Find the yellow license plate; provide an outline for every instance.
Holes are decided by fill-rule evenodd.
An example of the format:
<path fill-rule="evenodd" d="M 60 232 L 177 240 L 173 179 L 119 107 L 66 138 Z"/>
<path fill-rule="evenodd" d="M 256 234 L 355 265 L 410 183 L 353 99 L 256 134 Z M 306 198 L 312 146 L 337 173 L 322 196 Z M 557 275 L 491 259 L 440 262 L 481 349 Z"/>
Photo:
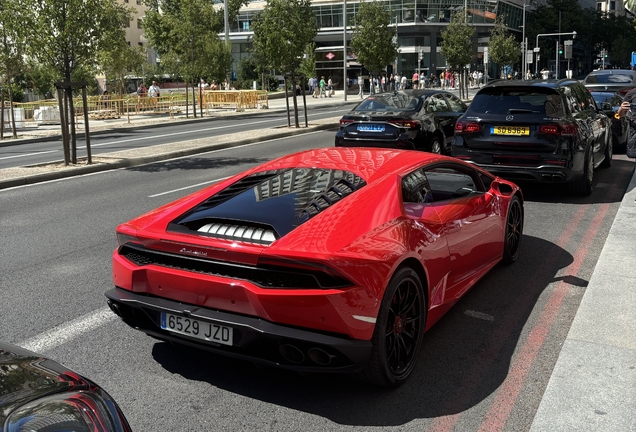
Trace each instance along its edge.
<path fill-rule="evenodd" d="M 505 135 L 522 136 L 526 136 L 530 134 L 530 127 L 508 126 L 495 126 L 491 128 L 491 134 L 496 135 Z"/>

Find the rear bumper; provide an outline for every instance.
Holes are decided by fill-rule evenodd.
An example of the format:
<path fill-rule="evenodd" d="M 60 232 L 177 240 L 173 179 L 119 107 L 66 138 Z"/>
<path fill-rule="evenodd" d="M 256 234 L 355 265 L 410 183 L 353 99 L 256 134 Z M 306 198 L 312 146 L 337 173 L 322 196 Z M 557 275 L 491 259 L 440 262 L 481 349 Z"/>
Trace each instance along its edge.
<path fill-rule="evenodd" d="M 357 138 L 345 138 L 342 130 L 339 130 L 336 135 L 335 140 L 335 147 L 357 147 L 380 148 L 388 148 L 413 150 L 417 148 L 415 140 L 411 138 L 409 134 L 402 134 L 396 139 L 376 139 L 376 140 Z"/>
<path fill-rule="evenodd" d="M 372 346 L 370 341 L 354 340 L 343 336 L 329 334 L 277 324 L 258 318 L 209 309 L 152 296 L 134 293 L 120 288 L 116 288 L 105 292 L 109 307 L 128 325 L 158 339 L 187 345 L 224 355 L 266 365 L 307 372 L 350 372 L 359 370 L 369 361 Z M 232 327 L 234 334 L 234 342 L 231 347 L 197 339 L 165 330 L 160 327 L 161 312 L 165 312 L 215 324 Z M 289 355 L 290 350 L 295 355 Z"/>

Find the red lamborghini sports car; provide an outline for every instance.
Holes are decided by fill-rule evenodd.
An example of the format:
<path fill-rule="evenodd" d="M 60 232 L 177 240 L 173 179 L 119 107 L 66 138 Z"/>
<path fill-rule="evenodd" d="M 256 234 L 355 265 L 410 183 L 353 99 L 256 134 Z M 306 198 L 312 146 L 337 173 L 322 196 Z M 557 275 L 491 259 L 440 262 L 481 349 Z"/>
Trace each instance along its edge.
<path fill-rule="evenodd" d="M 268 162 L 120 225 L 117 229 L 119 246 L 113 255 L 114 288 L 106 293 L 111 309 L 129 325 L 158 339 L 176 342 L 259 363 L 303 371 L 355 371 L 371 382 L 387 386 L 403 383 L 412 372 L 422 345 L 423 335 L 465 292 L 500 261 L 511 263 L 517 258 L 523 229 L 523 199 L 520 188 L 477 167 L 449 157 L 416 151 L 358 148 L 326 148 L 301 152 Z"/>

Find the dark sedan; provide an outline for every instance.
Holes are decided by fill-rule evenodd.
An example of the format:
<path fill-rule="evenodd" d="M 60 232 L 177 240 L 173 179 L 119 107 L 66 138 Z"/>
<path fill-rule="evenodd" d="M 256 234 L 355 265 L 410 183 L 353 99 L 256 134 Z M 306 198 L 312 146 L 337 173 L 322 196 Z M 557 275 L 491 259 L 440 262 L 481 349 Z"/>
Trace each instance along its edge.
<path fill-rule="evenodd" d="M 595 92 L 597 91 L 591 93 L 597 105 L 612 121 L 612 137 L 614 149 L 618 149 L 620 151 L 625 151 L 629 133 L 629 120 L 626 116 L 619 119 L 615 119 L 614 115 L 618 108 L 624 100 L 623 96 L 617 92 Z"/>
<path fill-rule="evenodd" d="M 340 120 L 340 127 L 335 138 L 335 146 L 340 147 L 380 147 L 421 150 L 441 154 L 449 154 L 456 121 L 467 109 L 467 105 L 450 92 L 438 90 L 413 90 L 373 95 L 361 102 Z"/>
<path fill-rule="evenodd" d="M 621 93 L 622 95 L 626 95 L 628 91 L 636 87 L 636 71 L 631 70 L 611 69 L 606 70 L 601 70 L 593 71 L 587 75 L 583 82 L 584 86 L 591 92 L 602 91 L 600 92 L 615 91 Z"/>
<path fill-rule="evenodd" d="M 0 342 L 0 431 L 41 431 L 54 432 L 71 431 L 130 432 L 131 429 L 119 407 L 111 397 L 96 384 L 54 361 L 16 346 Z"/>

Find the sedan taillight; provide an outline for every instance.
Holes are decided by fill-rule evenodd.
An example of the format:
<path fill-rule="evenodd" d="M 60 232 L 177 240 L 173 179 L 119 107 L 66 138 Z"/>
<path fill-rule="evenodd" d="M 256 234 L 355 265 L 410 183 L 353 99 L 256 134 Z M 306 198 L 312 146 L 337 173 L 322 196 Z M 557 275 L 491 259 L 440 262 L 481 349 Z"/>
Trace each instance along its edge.
<path fill-rule="evenodd" d="M 454 132 L 456 134 L 466 134 L 480 132 L 481 130 L 481 124 L 474 122 L 463 122 L 458 121 L 455 125 Z"/>
<path fill-rule="evenodd" d="M 420 121 L 416 120 L 406 119 L 393 119 L 395 120 L 390 120 L 389 123 L 392 124 L 402 127 L 409 128 L 419 128 L 421 124 Z"/>
<path fill-rule="evenodd" d="M 349 124 L 354 122 L 354 120 L 352 119 L 340 119 L 339 121 L 339 125 L 341 126 L 345 126 Z"/>

